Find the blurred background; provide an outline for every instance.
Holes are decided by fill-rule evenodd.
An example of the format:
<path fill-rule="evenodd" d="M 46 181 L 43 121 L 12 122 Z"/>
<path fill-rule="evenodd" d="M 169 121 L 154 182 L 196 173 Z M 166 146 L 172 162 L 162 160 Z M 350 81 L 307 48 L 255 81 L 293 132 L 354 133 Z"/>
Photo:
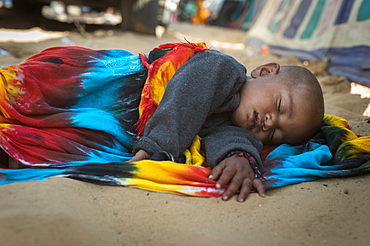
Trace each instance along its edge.
<path fill-rule="evenodd" d="M 107 0 L 103 1 L 95 0 L 65 0 L 61 1 L 43 0 L 0 0 L 0 6 L 8 9 L 12 9 L 24 14 L 32 14 L 33 18 L 40 17 L 50 20 L 55 20 L 66 23 L 72 23 L 77 22 L 87 24 L 92 24 L 114 26 L 118 26 L 123 30 L 131 30 L 144 33 L 153 34 L 157 25 L 167 27 L 171 22 L 178 21 L 190 22 L 196 24 L 205 24 L 238 28 L 241 26 L 230 24 L 231 19 L 237 19 L 240 12 L 254 1 L 240 0 Z M 45 25 L 45 20 L 39 18 L 39 25 Z M 259 1 L 262 3 L 266 1 Z"/>
<path fill-rule="evenodd" d="M 324 88 L 324 93 L 342 93 L 350 91 L 361 94 L 363 98 L 370 96 L 370 0 L 364 0 L 103 0 L 64 0 L 60 1 L 42 0 L 0 0 L 0 64 L 14 64 L 48 47 L 64 45 L 78 45 L 96 49 L 119 48 L 127 49 L 133 53 L 146 53 L 162 43 L 183 41 L 204 42 L 210 47 L 232 55 L 250 69 L 264 61 L 279 60 L 286 58 L 283 62 L 309 67 L 319 79 L 322 85 L 336 85 L 328 89 Z M 344 103 L 343 107 L 349 112 L 358 111 L 370 117 L 369 102 L 362 100 L 361 105 Z"/>

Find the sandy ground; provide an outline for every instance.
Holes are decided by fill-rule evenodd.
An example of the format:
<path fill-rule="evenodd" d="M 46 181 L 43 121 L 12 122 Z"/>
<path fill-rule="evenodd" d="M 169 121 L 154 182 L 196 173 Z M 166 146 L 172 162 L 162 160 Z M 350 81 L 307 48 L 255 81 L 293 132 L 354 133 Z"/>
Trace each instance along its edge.
<path fill-rule="evenodd" d="M 235 198 L 225 202 L 218 198 L 197 198 L 150 192 L 136 189 L 96 185 L 63 178 L 53 178 L 43 181 L 11 184 L 0 187 L 0 245 L 123 245 L 289 245 L 370 245 L 370 213 L 368 209 L 370 202 L 370 176 L 367 174 L 348 178 L 326 179 L 294 185 L 268 191 L 264 199 L 255 194 L 251 194 L 245 203 L 238 203 Z M 11 54 L 0 58 L 0 64 L 11 64 L 16 63 L 48 47 L 64 45 L 69 43 L 97 49 L 114 48 L 123 48 L 135 53 L 146 53 L 159 44 L 167 42 L 176 42 L 185 37 L 190 41 L 205 41 L 214 47 L 234 56 L 250 70 L 256 66 L 266 62 L 277 61 L 282 65 L 293 64 L 303 64 L 294 58 L 278 58 L 270 55 L 257 58 L 248 56 L 241 50 L 226 49 L 231 42 L 233 48 L 239 48 L 246 34 L 239 31 L 177 23 L 170 26 L 170 30 L 160 39 L 150 36 L 128 32 L 97 30 L 87 38 L 74 31 L 62 34 L 66 37 L 39 42 L 26 43 L 0 42 L 0 47 Z M 347 118 L 357 134 L 370 134 L 369 117 L 361 116 L 370 101 L 349 93 L 350 84 L 346 79 L 325 75 L 325 62 L 306 64 L 318 77 L 324 89 L 326 102 L 326 112 Z"/>

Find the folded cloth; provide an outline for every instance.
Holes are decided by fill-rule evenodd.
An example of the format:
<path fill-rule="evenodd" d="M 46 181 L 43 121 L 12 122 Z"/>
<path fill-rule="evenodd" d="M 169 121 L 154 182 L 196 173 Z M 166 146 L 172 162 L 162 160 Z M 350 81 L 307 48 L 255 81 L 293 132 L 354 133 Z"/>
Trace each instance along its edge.
<path fill-rule="evenodd" d="M 68 177 L 91 182 L 110 185 L 119 185 L 155 191 L 195 196 L 214 197 L 222 195 L 224 189 L 215 189 L 215 181 L 209 180 L 210 170 L 205 165 L 205 159 L 200 150 L 200 137 L 195 138 L 193 144 L 184 154 L 184 164 L 167 161 L 146 160 L 135 162 L 124 162 L 132 157 L 131 149 L 136 136 L 131 128 L 139 117 L 139 110 L 141 118 L 137 126 L 144 126 L 161 98 L 166 83 L 160 83 L 152 86 L 150 77 L 160 79 L 161 74 L 168 76 L 174 73 L 174 66 L 169 66 L 168 62 L 182 64 L 183 56 L 179 60 L 175 59 L 183 50 L 193 49 L 197 52 L 206 48 L 201 44 L 185 45 L 181 43 L 161 46 L 165 52 L 152 63 L 148 63 L 143 55 L 135 56 L 126 51 L 118 50 L 95 51 L 77 47 L 53 48 L 44 51 L 28 59 L 19 65 L 1 68 L 0 100 L 0 145 L 9 156 L 27 168 L 19 169 L 0 168 L 0 184 L 33 180 L 40 180 L 55 176 Z M 266 146 L 261 154 L 265 172 L 262 179 L 267 189 L 321 178 L 346 176 L 369 172 L 370 168 L 370 137 L 357 137 L 349 128 L 347 121 L 341 118 L 325 114 L 320 134 L 306 143 L 298 146 L 283 145 L 277 146 Z M 140 97 L 149 97 L 145 104 L 139 105 Z M 149 98 L 155 94 L 157 99 Z M 178 49 L 179 53 L 171 52 Z"/>

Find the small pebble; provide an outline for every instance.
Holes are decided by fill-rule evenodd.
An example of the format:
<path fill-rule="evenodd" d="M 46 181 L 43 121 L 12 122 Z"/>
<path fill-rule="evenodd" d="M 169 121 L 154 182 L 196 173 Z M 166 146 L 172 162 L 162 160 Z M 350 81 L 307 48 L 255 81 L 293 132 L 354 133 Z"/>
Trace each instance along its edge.
<path fill-rule="evenodd" d="M 344 194 L 348 194 L 349 193 L 348 189 L 344 189 Z"/>

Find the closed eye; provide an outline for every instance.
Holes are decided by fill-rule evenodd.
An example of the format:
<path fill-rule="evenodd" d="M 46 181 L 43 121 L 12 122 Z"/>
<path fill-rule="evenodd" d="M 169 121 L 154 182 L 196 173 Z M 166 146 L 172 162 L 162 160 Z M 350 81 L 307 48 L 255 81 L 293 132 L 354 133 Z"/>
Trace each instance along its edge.
<path fill-rule="evenodd" d="M 274 129 L 271 134 L 270 138 L 270 142 L 272 142 L 274 137 L 275 133 L 276 130 Z"/>
<path fill-rule="evenodd" d="M 277 111 L 280 113 L 281 110 L 282 98 L 280 98 Z"/>

